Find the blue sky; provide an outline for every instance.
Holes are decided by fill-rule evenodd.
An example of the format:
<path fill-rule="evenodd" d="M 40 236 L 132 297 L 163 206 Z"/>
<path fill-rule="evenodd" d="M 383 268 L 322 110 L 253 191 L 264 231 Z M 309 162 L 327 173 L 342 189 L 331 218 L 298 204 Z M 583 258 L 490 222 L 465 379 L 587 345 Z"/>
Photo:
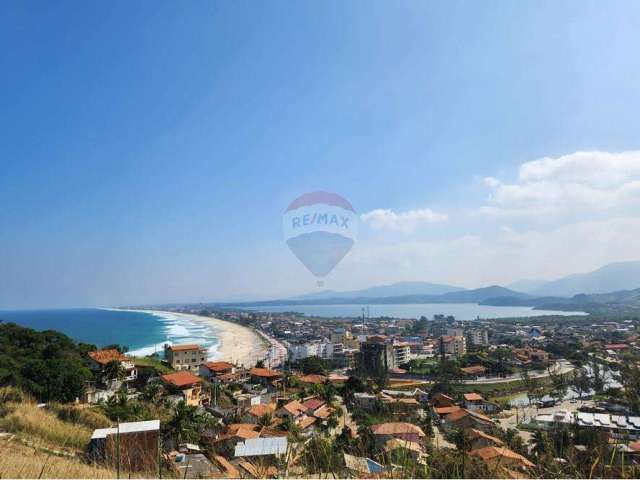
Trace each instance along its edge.
<path fill-rule="evenodd" d="M 529 278 L 548 278 L 593 268 L 608 261 L 639 259 L 632 236 L 636 231 L 638 132 L 640 65 L 637 2 L 318 2 L 141 2 L 1 2 L 0 6 L 0 141 L 0 308 L 127 304 L 277 296 L 314 290 L 316 282 L 285 247 L 280 216 L 290 201 L 302 193 L 319 189 L 342 193 L 364 217 L 359 244 L 326 280 L 327 288 L 354 288 L 402 280 L 440 281 L 470 287 Z"/>

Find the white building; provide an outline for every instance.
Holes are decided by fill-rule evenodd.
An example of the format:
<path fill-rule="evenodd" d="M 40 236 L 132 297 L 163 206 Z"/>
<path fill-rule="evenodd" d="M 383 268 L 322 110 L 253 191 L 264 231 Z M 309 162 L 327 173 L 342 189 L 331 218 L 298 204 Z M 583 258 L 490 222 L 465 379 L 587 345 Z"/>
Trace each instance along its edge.
<path fill-rule="evenodd" d="M 411 352 L 409 343 L 402 342 L 393 344 L 394 360 L 395 365 L 398 366 L 408 363 L 411 357 Z"/>
<path fill-rule="evenodd" d="M 323 359 L 332 359 L 334 354 L 334 344 L 325 340 L 317 340 L 301 344 L 291 344 L 288 349 L 289 357 L 292 362 L 295 362 L 304 358 L 315 356 L 317 356 Z M 340 345 L 340 350 L 342 350 L 342 345 Z"/>
<path fill-rule="evenodd" d="M 467 332 L 467 341 L 470 345 L 479 346 L 488 346 L 489 344 L 488 331 L 485 329 L 472 329 Z"/>

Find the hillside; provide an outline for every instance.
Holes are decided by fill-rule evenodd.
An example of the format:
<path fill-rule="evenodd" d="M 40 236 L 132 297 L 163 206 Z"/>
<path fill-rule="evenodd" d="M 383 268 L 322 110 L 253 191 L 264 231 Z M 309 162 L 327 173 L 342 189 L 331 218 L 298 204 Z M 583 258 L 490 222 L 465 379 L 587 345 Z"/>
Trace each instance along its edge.
<path fill-rule="evenodd" d="M 289 300 L 299 301 L 333 299 L 375 298 L 393 297 L 413 295 L 439 295 L 451 292 L 463 291 L 463 288 L 442 284 L 415 281 L 417 282 L 400 282 L 387 285 L 374 286 L 365 289 L 346 291 L 342 292 L 329 290 L 311 293 L 290 298 Z"/>
<path fill-rule="evenodd" d="M 540 287 L 532 290 L 531 294 L 537 296 L 550 296 L 571 297 L 578 294 L 597 294 L 640 288 L 640 261 L 633 262 L 621 262 L 608 264 L 594 271 L 570 275 L 544 284 Z"/>

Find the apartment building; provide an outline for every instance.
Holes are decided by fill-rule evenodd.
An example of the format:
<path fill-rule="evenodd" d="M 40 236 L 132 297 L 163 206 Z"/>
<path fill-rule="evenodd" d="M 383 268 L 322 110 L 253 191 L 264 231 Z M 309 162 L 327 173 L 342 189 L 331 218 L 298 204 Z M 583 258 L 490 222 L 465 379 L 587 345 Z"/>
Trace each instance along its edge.
<path fill-rule="evenodd" d="M 176 345 L 167 345 L 165 348 L 165 357 L 170 366 L 175 370 L 188 370 L 198 373 L 200 365 L 201 365 L 207 361 L 207 350 L 201 347 L 197 344 L 178 344 Z"/>
<path fill-rule="evenodd" d="M 411 357 L 411 348 L 409 343 L 403 342 L 397 342 L 393 344 L 393 348 L 394 362 L 396 366 L 404 365 L 404 364 L 408 363 Z"/>
<path fill-rule="evenodd" d="M 440 354 L 450 355 L 456 357 L 466 354 L 466 340 L 464 336 L 441 336 L 439 340 Z"/>
<path fill-rule="evenodd" d="M 485 329 L 469 329 L 466 336 L 468 344 L 474 346 L 488 346 L 489 342 L 488 331 Z"/>

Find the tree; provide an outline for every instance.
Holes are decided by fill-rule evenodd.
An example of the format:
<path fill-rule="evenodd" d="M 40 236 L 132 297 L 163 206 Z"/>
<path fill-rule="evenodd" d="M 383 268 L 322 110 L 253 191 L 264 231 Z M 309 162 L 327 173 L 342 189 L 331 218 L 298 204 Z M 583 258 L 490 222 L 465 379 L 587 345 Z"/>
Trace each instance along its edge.
<path fill-rule="evenodd" d="M 265 364 L 264 360 L 260 359 L 256 361 L 255 368 L 265 368 Z"/>
<path fill-rule="evenodd" d="M 430 438 L 433 437 L 433 432 L 434 434 L 431 415 L 428 412 L 423 418 L 420 426 L 424 432 L 426 436 Z"/>
<path fill-rule="evenodd" d="M 298 366 L 304 374 L 315 374 L 324 375 L 329 368 L 328 364 L 321 358 L 317 356 L 311 356 L 302 359 L 298 361 Z"/>
<path fill-rule="evenodd" d="M 538 457 L 542 457 L 546 455 L 554 455 L 553 446 L 551 441 L 547 433 L 543 431 L 536 430 L 533 435 L 530 441 L 533 446 L 532 452 Z"/>
<path fill-rule="evenodd" d="M 112 360 L 106 364 L 102 372 L 103 378 L 106 382 L 104 383 L 112 383 L 115 381 L 120 381 L 124 379 L 126 375 L 126 371 L 119 360 Z"/>
<path fill-rule="evenodd" d="M 603 370 L 599 363 L 594 359 L 590 364 L 592 375 L 591 382 L 591 386 L 596 394 L 601 394 L 604 390 L 605 385 L 604 374 Z"/>
<path fill-rule="evenodd" d="M 528 400 L 530 406 L 533 402 L 537 402 L 542 396 L 542 387 L 540 383 L 537 378 L 531 377 L 527 369 L 523 369 L 521 372 L 521 378 L 523 382 L 524 387 L 526 390 Z"/>
<path fill-rule="evenodd" d="M 205 417 L 198 412 L 197 407 L 188 405 L 183 400 L 175 406 L 171 420 L 167 424 L 167 432 L 174 440 L 178 444 L 188 442 L 198 443 L 201 431 L 208 423 Z"/>
<path fill-rule="evenodd" d="M 582 400 L 583 394 L 589 391 L 591 387 L 591 381 L 587 373 L 582 369 L 577 369 L 572 372 L 571 383 L 570 381 L 571 386 L 576 392 L 578 395 L 580 400 Z"/>
<path fill-rule="evenodd" d="M 640 367 L 633 364 L 626 364 L 622 366 L 618 375 L 618 380 L 622 385 L 624 389 L 624 398 L 631 411 L 636 414 L 640 414 Z"/>
<path fill-rule="evenodd" d="M 552 388 L 551 394 L 556 401 L 562 401 L 566 396 L 569 386 L 568 381 L 565 375 L 561 373 L 558 374 L 554 372 L 552 368 L 548 368 L 548 372 L 550 380 L 551 380 Z"/>

